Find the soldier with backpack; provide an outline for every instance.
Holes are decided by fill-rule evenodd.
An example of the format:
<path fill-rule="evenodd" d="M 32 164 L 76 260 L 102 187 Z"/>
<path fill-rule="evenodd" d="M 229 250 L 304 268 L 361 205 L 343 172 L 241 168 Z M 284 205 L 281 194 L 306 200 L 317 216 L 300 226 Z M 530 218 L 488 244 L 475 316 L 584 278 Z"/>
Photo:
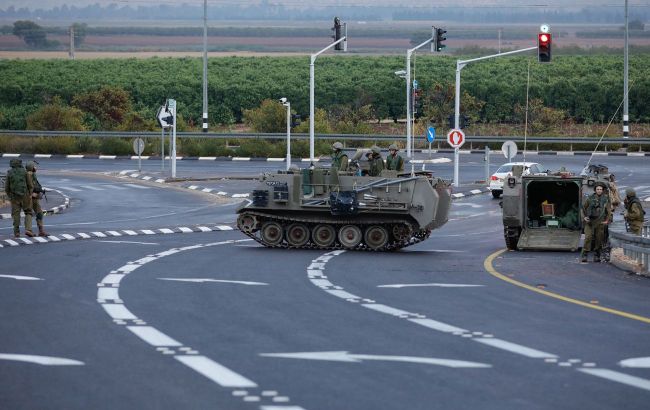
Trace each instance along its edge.
<path fill-rule="evenodd" d="M 36 175 L 37 169 L 35 165 L 39 163 L 35 161 L 29 161 L 26 165 L 27 177 L 28 185 L 31 181 L 33 188 L 31 196 L 32 209 L 35 216 L 39 232 L 39 236 L 48 236 L 44 229 L 43 217 L 44 215 L 42 208 L 40 204 L 40 200 L 43 196 L 45 192 Z"/>
<path fill-rule="evenodd" d="M 32 208 L 31 197 L 33 190 L 33 185 L 28 181 L 26 169 L 22 165 L 22 160 L 13 158 L 10 162 L 11 169 L 7 173 L 5 185 L 5 191 L 10 200 L 11 204 L 14 233 L 14 237 L 20 237 L 20 215 L 22 210 L 25 214 L 25 235 L 29 237 L 34 237 L 32 230 Z"/>

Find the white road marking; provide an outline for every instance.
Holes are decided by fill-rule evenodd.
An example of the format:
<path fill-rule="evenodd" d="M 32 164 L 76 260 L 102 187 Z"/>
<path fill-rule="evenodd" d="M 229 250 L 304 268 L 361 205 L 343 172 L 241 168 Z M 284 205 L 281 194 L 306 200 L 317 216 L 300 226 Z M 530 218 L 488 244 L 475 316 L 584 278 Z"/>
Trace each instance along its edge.
<path fill-rule="evenodd" d="M 103 191 L 104 189 L 96 187 L 89 185 L 81 185 L 80 187 L 90 190 L 97 191 Z"/>
<path fill-rule="evenodd" d="M 13 240 L 9 239 L 5 240 L 5 242 L 11 246 L 19 246 L 19 243 Z"/>
<path fill-rule="evenodd" d="M 122 190 L 127 190 L 128 188 L 123 187 L 119 185 L 115 185 L 108 184 L 106 185 L 103 186 L 113 189 Z"/>
<path fill-rule="evenodd" d="M 216 228 L 223 231 L 231 231 L 234 229 L 230 226 L 226 225 L 217 225 Z"/>
<path fill-rule="evenodd" d="M 209 228 L 204 226 L 199 226 L 196 228 L 203 232 L 210 232 L 213 230 Z"/>
<path fill-rule="evenodd" d="M 107 231 L 108 234 L 115 237 L 121 237 L 122 235 L 122 234 L 116 231 Z"/>
<path fill-rule="evenodd" d="M 264 405 L 260 407 L 260 410 L 306 410 L 302 407 L 298 406 L 288 406 L 268 405 Z M 277 397 L 272 400 L 277 402 L 284 401 L 289 401 L 288 398 L 282 398 L 287 400 L 277 400 L 281 397 Z"/>
<path fill-rule="evenodd" d="M 84 362 L 79 361 L 71 359 L 56 357 L 42 356 L 34 355 L 16 354 L 12 354 L 0 353 L 0 360 L 6 360 L 27 362 L 42 365 L 50 366 L 73 365 L 84 365 Z"/>
<path fill-rule="evenodd" d="M 127 326 L 128 329 L 147 343 L 151 345 L 156 347 L 163 346 L 181 346 L 183 345 L 179 342 L 150 326 Z"/>
<path fill-rule="evenodd" d="M 642 191 L 648 188 L 650 188 L 650 186 L 638 186 L 634 188 L 636 192 L 637 191 L 638 193 L 638 191 Z"/>
<path fill-rule="evenodd" d="M 159 245 L 159 243 L 147 242 L 131 241 L 111 240 L 96 240 L 96 242 L 106 243 L 125 244 L 129 244 L 148 245 Z"/>
<path fill-rule="evenodd" d="M 48 242 L 45 238 L 41 237 L 34 237 L 33 240 L 35 240 L 37 242 L 42 243 L 46 243 Z"/>
<path fill-rule="evenodd" d="M 141 230 L 142 233 L 148 235 L 156 235 L 154 234 L 156 233 L 151 230 Z"/>
<path fill-rule="evenodd" d="M 134 236 L 138 235 L 137 232 L 136 232 L 132 230 L 123 230 L 124 233 L 130 236 Z"/>
<path fill-rule="evenodd" d="M 619 365 L 623 367 L 636 368 L 650 368 L 650 357 L 639 357 L 637 358 L 632 358 L 624 360 L 619 362 Z"/>
<path fill-rule="evenodd" d="M 631 386 L 646 390 L 650 390 L 650 380 L 645 379 L 611 370 L 607 369 L 591 368 L 592 369 L 581 368 L 577 370 L 579 371 L 588 374 Z"/>
<path fill-rule="evenodd" d="M 193 231 L 192 229 L 185 227 L 180 227 L 179 230 L 183 233 L 192 233 Z"/>
<path fill-rule="evenodd" d="M 163 228 L 159 229 L 160 232 L 164 234 L 173 234 L 174 232 L 174 231 L 168 228 Z"/>
<path fill-rule="evenodd" d="M 431 329 L 447 333 L 463 333 L 467 332 L 467 330 L 460 328 L 441 322 L 432 319 L 424 318 L 412 318 L 407 320 L 412 322 Z"/>
<path fill-rule="evenodd" d="M 35 277 L 28 276 L 12 275 L 0 275 L 0 278 L 4 278 L 18 280 L 26 280 L 30 281 L 39 280 L 43 280 L 43 279 Z"/>
<path fill-rule="evenodd" d="M 370 303 L 361 305 L 369 309 L 377 311 L 383 313 L 395 316 L 402 317 L 416 315 L 413 313 L 381 304 Z"/>
<path fill-rule="evenodd" d="M 119 284 L 122 279 L 123 279 L 124 275 L 122 274 L 117 274 L 113 273 L 108 275 L 103 278 L 101 283 L 104 284 Z"/>
<path fill-rule="evenodd" d="M 108 300 L 118 300 L 119 298 L 119 289 L 117 288 L 107 287 L 103 287 L 98 289 L 98 294 L 97 298 L 99 299 Z"/>
<path fill-rule="evenodd" d="M 236 388 L 252 388 L 257 387 L 257 384 L 250 380 L 236 373 L 222 365 L 204 356 L 175 356 L 174 358 L 199 373 L 223 387 Z"/>
<path fill-rule="evenodd" d="M 460 202 L 456 202 L 455 204 L 454 202 L 454 207 L 463 206 L 468 206 L 472 208 L 482 208 L 482 206 L 480 205 L 475 204 L 471 203 Z"/>
<path fill-rule="evenodd" d="M 151 189 L 151 187 L 140 185 L 128 183 L 124 184 L 124 185 L 135 188 L 140 189 Z"/>
<path fill-rule="evenodd" d="M 415 287 L 435 287 L 452 288 L 475 287 L 482 287 L 485 285 L 465 284 L 456 284 L 434 283 L 424 283 L 420 284 L 402 284 L 380 285 L 376 287 L 383 288 L 394 288 Z"/>
<path fill-rule="evenodd" d="M 96 236 L 97 237 L 103 238 L 107 237 L 104 233 L 97 231 L 95 232 L 91 232 L 91 234 Z"/>
<path fill-rule="evenodd" d="M 78 235 L 82 238 L 87 239 L 91 238 L 90 235 L 89 235 L 85 233 L 77 233 L 77 235 Z"/>
<path fill-rule="evenodd" d="M 259 356 L 270 357 L 298 359 L 346 362 L 361 362 L 364 360 L 385 361 L 402 362 L 424 364 L 441 366 L 455 368 L 487 368 L 492 366 L 490 365 L 481 363 L 446 359 L 424 357 L 404 356 L 382 355 L 352 354 L 346 351 L 325 351 L 323 352 L 307 352 L 285 353 L 263 353 Z"/>
<path fill-rule="evenodd" d="M 110 317 L 114 319 L 131 320 L 137 319 L 137 317 L 132 313 L 122 304 L 103 304 L 101 305 Z"/>
<path fill-rule="evenodd" d="M 73 236 L 69 234 L 61 234 L 61 238 L 62 237 L 67 240 L 74 240 L 77 239 Z"/>
<path fill-rule="evenodd" d="M 75 188 L 65 186 L 61 187 L 59 187 L 57 186 L 56 188 L 63 190 L 74 192 L 82 192 L 83 190 Z"/>
<path fill-rule="evenodd" d="M 224 280 L 213 279 L 207 278 L 158 278 L 159 280 L 184 282 L 201 283 L 211 282 L 222 283 L 240 284 L 245 285 L 250 285 L 254 286 L 259 285 L 268 285 L 268 283 L 248 281 Z"/>
<path fill-rule="evenodd" d="M 558 356 L 553 354 L 541 351 L 517 344 L 503 340 L 495 338 L 475 338 L 473 340 L 493 347 L 508 351 L 512 353 L 519 354 L 527 357 L 534 358 L 554 358 Z"/>

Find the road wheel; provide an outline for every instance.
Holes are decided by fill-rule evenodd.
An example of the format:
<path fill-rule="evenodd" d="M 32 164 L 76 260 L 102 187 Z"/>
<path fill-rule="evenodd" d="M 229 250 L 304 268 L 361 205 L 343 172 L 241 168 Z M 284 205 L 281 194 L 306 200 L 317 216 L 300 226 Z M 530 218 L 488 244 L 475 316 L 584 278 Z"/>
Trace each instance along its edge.
<path fill-rule="evenodd" d="M 358 226 L 354 225 L 344 225 L 339 231 L 338 235 L 338 239 L 342 246 L 347 249 L 352 249 L 359 245 L 362 239 L 362 234 L 361 230 Z"/>
<path fill-rule="evenodd" d="M 270 221 L 263 224 L 260 232 L 261 238 L 264 243 L 270 246 L 276 246 L 282 242 L 283 234 L 283 230 L 281 225 L 278 222 Z"/>
<path fill-rule="evenodd" d="M 364 236 L 364 241 L 367 246 L 374 250 L 382 249 L 387 244 L 389 237 L 388 231 L 384 227 L 377 225 L 373 225 L 366 229 Z"/>
<path fill-rule="evenodd" d="M 508 250 L 517 250 L 517 246 L 520 236 L 520 228 L 514 227 L 504 227 L 504 235 L 506 246 Z"/>
<path fill-rule="evenodd" d="M 247 233 L 251 233 L 255 231 L 257 226 L 257 218 L 253 215 L 247 214 L 245 213 L 238 216 L 237 225 L 239 229 L 243 232 Z"/>
<path fill-rule="evenodd" d="M 325 248 L 329 247 L 333 244 L 336 237 L 336 232 L 334 228 L 330 225 L 324 224 L 319 224 L 313 228 L 312 233 L 312 240 L 315 244 L 321 248 Z"/>
<path fill-rule="evenodd" d="M 395 240 L 399 242 L 405 241 L 409 239 L 411 235 L 411 230 L 409 226 L 405 224 L 398 224 L 393 226 L 392 233 Z"/>
<path fill-rule="evenodd" d="M 287 228 L 286 235 L 286 239 L 290 246 L 295 247 L 300 247 L 304 245 L 308 242 L 309 238 L 309 230 L 304 224 L 300 223 L 293 223 Z"/>

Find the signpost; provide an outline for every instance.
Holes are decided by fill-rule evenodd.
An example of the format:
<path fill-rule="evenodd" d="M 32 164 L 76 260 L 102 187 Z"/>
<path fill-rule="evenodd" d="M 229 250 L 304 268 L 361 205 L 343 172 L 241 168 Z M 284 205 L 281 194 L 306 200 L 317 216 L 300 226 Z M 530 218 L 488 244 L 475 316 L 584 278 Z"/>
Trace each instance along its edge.
<path fill-rule="evenodd" d="M 172 99 L 167 99 L 167 109 L 172 117 L 172 125 L 171 148 L 170 146 L 171 154 L 171 173 L 172 178 L 176 178 L 176 100 Z"/>
<path fill-rule="evenodd" d="M 435 127 L 431 126 L 429 126 L 427 130 L 426 137 L 429 144 L 429 159 L 431 159 L 432 142 L 435 140 Z"/>
<path fill-rule="evenodd" d="M 133 147 L 134 151 L 138 156 L 138 171 L 141 172 L 141 155 L 144 149 L 145 145 L 145 143 L 143 139 L 138 137 L 138 138 L 134 139 L 133 143 Z"/>
<path fill-rule="evenodd" d="M 515 142 L 510 140 L 505 142 L 504 142 L 501 149 L 504 155 L 508 160 L 508 162 L 511 162 L 515 155 L 516 155 L 518 148 Z"/>
<path fill-rule="evenodd" d="M 447 135 L 447 141 L 454 149 L 454 181 L 453 183 L 455 187 L 459 187 L 459 148 L 464 144 L 465 140 L 465 136 L 464 132 L 460 129 L 456 128 L 449 131 Z"/>

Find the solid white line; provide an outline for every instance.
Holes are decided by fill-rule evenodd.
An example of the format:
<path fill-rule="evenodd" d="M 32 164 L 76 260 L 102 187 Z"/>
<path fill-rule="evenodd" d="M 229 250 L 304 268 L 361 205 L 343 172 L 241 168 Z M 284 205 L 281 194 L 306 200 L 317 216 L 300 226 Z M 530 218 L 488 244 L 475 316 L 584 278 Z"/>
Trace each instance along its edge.
<path fill-rule="evenodd" d="M 637 152 L 638 153 L 627 153 L 627 156 L 641 157 L 645 156 L 645 153 L 641 153 Z"/>
<path fill-rule="evenodd" d="M 437 321 L 432 319 L 425 318 L 423 319 L 407 319 L 410 321 L 428 328 L 446 333 L 467 332 L 465 329 L 460 328 Z"/>
<path fill-rule="evenodd" d="M 182 356 L 176 355 L 174 358 L 194 370 L 223 387 L 238 388 L 252 388 L 257 387 L 257 384 L 250 380 L 236 373 L 222 365 L 204 356 Z"/>
<path fill-rule="evenodd" d="M 413 315 L 413 313 L 391 307 L 386 305 L 380 304 L 376 304 L 364 304 L 361 305 L 369 309 L 377 311 L 383 313 L 400 317 L 411 315 Z"/>
<path fill-rule="evenodd" d="M 213 279 L 207 278 L 158 278 L 159 280 L 170 281 L 186 282 L 199 283 L 213 282 L 220 283 L 227 283 L 247 285 L 268 285 L 268 283 L 248 281 L 224 280 Z"/>
<path fill-rule="evenodd" d="M 376 287 L 385 288 L 394 288 L 417 287 L 436 287 L 451 288 L 474 287 L 481 287 L 485 285 L 465 284 L 455 284 L 433 283 L 423 283 L 421 284 L 399 284 L 383 285 L 379 285 Z"/>
<path fill-rule="evenodd" d="M 96 242 L 106 243 L 127 244 L 149 245 L 159 245 L 159 243 L 147 242 L 134 241 L 106 240 L 97 240 Z"/>
<path fill-rule="evenodd" d="M 127 183 L 124 185 L 139 189 L 151 189 L 150 187 L 146 186 L 139 185 L 135 184 Z"/>
<path fill-rule="evenodd" d="M 554 358 L 558 356 L 553 354 L 537 350 L 503 340 L 495 338 L 474 338 L 472 340 L 497 348 L 528 357 L 533 358 Z"/>
<path fill-rule="evenodd" d="M 607 369 L 590 368 L 582 368 L 577 370 L 578 371 L 613 381 L 635 387 L 645 390 L 650 390 L 650 380 L 649 380 Z"/>
<path fill-rule="evenodd" d="M 57 357 L 39 356 L 35 355 L 13 354 L 4 354 L 0 353 L 0 360 L 6 360 L 19 361 L 33 363 L 37 364 L 50 366 L 67 365 L 84 365 L 83 362 L 71 359 Z"/>
<path fill-rule="evenodd" d="M 150 326 L 127 326 L 127 328 L 137 336 L 147 343 L 153 346 L 181 346 L 183 345 L 179 342 Z"/>
<path fill-rule="evenodd" d="M 133 320 L 138 318 L 132 313 L 122 304 L 102 304 L 102 306 L 109 316 L 110 316 L 114 319 L 129 320 Z"/>
<path fill-rule="evenodd" d="M 119 299 L 119 297 L 118 288 L 106 287 L 101 287 L 103 288 L 98 288 L 98 294 L 97 298 L 99 299 L 108 300 L 115 300 Z"/>
<path fill-rule="evenodd" d="M 39 280 L 43 280 L 43 279 L 35 277 L 26 276 L 14 275 L 0 275 L 0 278 L 5 278 L 19 280 L 26 280 L 30 281 Z"/>

